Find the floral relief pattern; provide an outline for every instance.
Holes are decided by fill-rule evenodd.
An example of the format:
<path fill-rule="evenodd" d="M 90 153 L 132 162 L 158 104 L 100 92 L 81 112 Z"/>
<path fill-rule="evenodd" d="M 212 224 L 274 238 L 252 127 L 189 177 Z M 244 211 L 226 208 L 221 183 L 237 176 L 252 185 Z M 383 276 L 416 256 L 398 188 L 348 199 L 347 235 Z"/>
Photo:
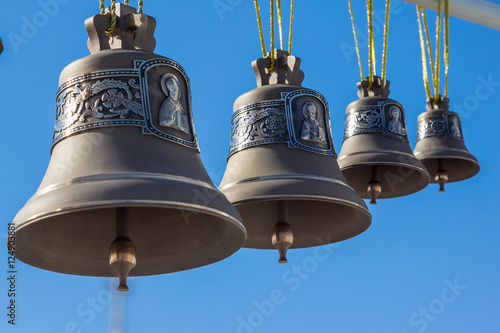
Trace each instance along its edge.
<path fill-rule="evenodd" d="M 282 110 L 275 108 L 270 107 L 260 109 L 247 111 L 239 114 L 232 119 L 231 144 L 231 151 L 243 146 L 250 146 L 265 142 L 280 142 L 288 139 L 288 135 L 286 119 L 284 112 Z"/>
<path fill-rule="evenodd" d="M 346 120 L 345 131 L 344 135 L 346 138 L 356 134 L 367 132 L 382 131 L 382 122 L 380 110 L 370 109 L 365 111 L 357 112 L 353 112 L 347 115 Z"/>
<path fill-rule="evenodd" d="M 56 113 L 55 132 L 60 132 L 65 130 L 77 122 L 85 123 L 89 118 L 106 119 L 118 117 L 122 119 L 127 118 L 130 112 L 139 116 L 143 116 L 143 111 L 139 93 L 132 94 L 131 90 L 139 88 L 134 79 L 129 80 L 128 83 L 120 80 L 108 79 L 103 79 L 84 86 L 84 82 L 78 83 L 64 90 L 59 96 L 56 103 Z"/>

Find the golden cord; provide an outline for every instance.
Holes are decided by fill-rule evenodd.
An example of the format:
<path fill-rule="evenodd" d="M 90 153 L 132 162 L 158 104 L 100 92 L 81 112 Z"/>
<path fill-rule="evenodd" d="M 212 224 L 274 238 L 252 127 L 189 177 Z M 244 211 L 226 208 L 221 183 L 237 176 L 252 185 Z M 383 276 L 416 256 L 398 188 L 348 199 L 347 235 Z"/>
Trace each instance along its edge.
<path fill-rule="evenodd" d="M 274 69 L 275 62 L 274 51 L 274 4 L 274 0 L 270 0 L 270 26 L 271 30 L 270 35 L 271 44 L 270 46 L 271 50 L 270 51 L 271 65 L 269 69 L 270 70 Z"/>
<path fill-rule="evenodd" d="M 420 43 L 421 47 L 422 55 L 422 61 L 423 75 L 424 85 L 426 92 L 428 100 L 432 97 L 431 92 L 428 76 L 427 67 L 426 53 L 426 49 L 423 30 L 422 23 L 420 16 L 422 11 L 422 7 L 421 6 L 417 6 L 417 16 L 419 28 Z M 424 17 L 424 15 L 422 12 L 422 16 Z"/>
<path fill-rule="evenodd" d="M 348 0 L 349 7 L 349 11 L 351 18 L 353 33 L 355 42 L 355 46 L 358 59 L 359 69 L 360 69 L 361 81 L 364 81 L 364 76 L 362 68 L 362 63 L 359 50 L 358 42 L 355 25 L 353 13 L 352 8 L 351 0 Z"/>
<path fill-rule="evenodd" d="M 280 49 L 283 50 L 283 38 L 282 21 L 282 17 L 281 4 L 281 0 L 276 0 L 277 9 L 278 19 L 279 30 L 280 44 Z"/>
<path fill-rule="evenodd" d="M 434 93 L 435 91 L 434 99 L 434 103 L 438 102 L 439 96 L 439 92 L 440 70 L 440 63 L 441 37 L 441 0 L 438 0 L 438 6 L 436 22 L 436 59 L 435 66 L 434 89 Z"/>
<path fill-rule="evenodd" d="M 390 11 L 390 0 L 386 0 L 386 12 L 384 30 L 383 52 L 382 61 L 382 68 L 381 79 L 385 81 L 386 73 L 387 54 L 388 40 L 389 21 Z"/>
<path fill-rule="evenodd" d="M 116 11 L 116 0 L 112 0 L 111 9 L 110 8 L 111 14 L 111 26 L 106 29 L 106 33 L 111 34 L 109 33 L 113 33 L 116 27 L 117 18 Z"/>
<path fill-rule="evenodd" d="M 445 37 L 444 44 L 445 48 L 444 52 L 445 66 L 445 86 L 444 97 L 446 98 L 448 95 L 448 80 L 449 58 L 449 0 L 445 0 L 445 15 L 444 13 L 445 24 L 444 39 Z"/>
<path fill-rule="evenodd" d="M 368 24 L 369 44 L 368 42 L 369 60 L 369 78 L 368 89 L 371 89 L 373 82 L 373 77 L 375 70 L 376 72 L 375 65 L 374 35 L 373 30 L 373 0 L 367 0 L 367 8 Z"/>
<path fill-rule="evenodd" d="M 105 14 L 105 0 L 100 0 L 100 14 L 103 15 Z"/>
<path fill-rule="evenodd" d="M 125 0 L 124 3 L 124 4 L 128 6 L 129 4 L 129 0 Z"/>
<path fill-rule="evenodd" d="M 431 80 L 434 82 L 435 72 L 434 64 L 434 60 L 432 50 L 430 39 L 426 15 L 426 9 L 424 8 L 422 13 L 423 23 L 426 39 L 427 51 L 429 55 L 429 62 L 431 70 L 432 76 Z"/>
<path fill-rule="evenodd" d="M 267 57 L 266 56 L 265 42 L 263 32 L 261 19 L 260 14 L 260 8 L 258 2 L 258 0 L 254 0 L 255 7 L 258 25 L 259 33 L 261 44 L 261 46 L 263 57 Z"/>
<path fill-rule="evenodd" d="M 294 10 L 294 0 L 291 0 L 290 13 L 290 22 L 289 35 L 289 39 L 288 52 L 290 56 L 292 52 L 292 42 L 293 28 Z"/>
<path fill-rule="evenodd" d="M 143 14 L 143 0 L 139 0 L 138 7 L 138 14 Z"/>

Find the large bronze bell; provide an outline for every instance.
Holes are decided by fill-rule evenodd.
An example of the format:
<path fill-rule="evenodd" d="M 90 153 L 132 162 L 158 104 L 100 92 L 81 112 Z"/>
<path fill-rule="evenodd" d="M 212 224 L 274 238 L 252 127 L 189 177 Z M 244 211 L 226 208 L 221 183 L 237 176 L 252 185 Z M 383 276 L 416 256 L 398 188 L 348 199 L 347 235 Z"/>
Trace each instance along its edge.
<path fill-rule="evenodd" d="M 420 159 L 432 176 L 431 182 L 440 184 L 440 192 L 444 192 L 444 187 L 445 183 L 464 180 L 472 177 L 478 173 L 480 169 L 478 161 L 466 148 L 462 132 L 460 118 L 458 114 L 449 110 L 449 99 L 440 95 L 435 103 L 433 98 L 427 100 L 427 111 L 419 115 L 417 122 L 418 129 L 417 134 L 417 141 L 414 152 L 415 156 Z"/>
<path fill-rule="evenodd" d="M 430 177 L 425 167 L 413 154 L 408 141 L 404 110 L 401 104 L 394 100 L 388 98 L 390 92 L 389 87 L 390 82 L 374 75 L 372 87 L 368 87 L 368 80 L 357 83 L 359 89 L 358 94 L 360 99 L 349 104 L 346 110 L 344 140 L 342 148 L 339 154 L 338 163 L 347 181 L 358 193 L 362 198 L 371 199 L 371 204 L 376 204 L 376 198 L 392 198 L 411 194 L 425 188 L 429 183 Z"/>
<path fill-rule="evenodd" d="M 301 248 L 341 241 L 357 235 L 366 230 L 371 222 L 371 216 L 364 202 L 346 182 L 339 169 L 331 135 L 328 105 L 324 97 L 317 92 L 300 86 L 305 75 L 299 68 L 300 59 L 280 50 L 275 50 L 275 61 L 273 69 L 268 69 L 272 66 L 270 56 L 253 61 L 252 66 L 256 75 L 258 88 L 241 95 L 234 103 L 230 149 L 227 168 L 220 186 L 221 190 L 238 209 L 248 232 L 248 237 L 244 246 L 249 248 L 270 249 L 274 246 L 280 251 L 280 263 L 286 262 L 285 254 L 288 248 Z"/>
<path fill-rule="evenodd" d="M 215 188 L 201 162 L 192 117 L 189 81 L 184 70 L 177 62 L 153 53 L 156 42 L 153 36 L 156 23 L 153 17 L 135 13 L 134 8 L 117 3 L 117 24 L 114 31 L 105 33 L 110 24 L 110 15 L 96 15 L 85 22 L 89 35 L 88 45 L 91 55 L 74 62 L 63 70 L 57 95 L 57 108 L 51 160 L 44 178 L 37 192 L 15 217 L 16 235 L 16 257 L 28 264 L 55 272 L 92 276 L 113 276 L 115 269 L 121 280 L 120 290 L 127 290 L 125 280 L 128 274 L 135 276 L 169 273 L 206 265 L 224 259 L 239 249 L 245 241 L 246 232 L 236 208 Z"/>

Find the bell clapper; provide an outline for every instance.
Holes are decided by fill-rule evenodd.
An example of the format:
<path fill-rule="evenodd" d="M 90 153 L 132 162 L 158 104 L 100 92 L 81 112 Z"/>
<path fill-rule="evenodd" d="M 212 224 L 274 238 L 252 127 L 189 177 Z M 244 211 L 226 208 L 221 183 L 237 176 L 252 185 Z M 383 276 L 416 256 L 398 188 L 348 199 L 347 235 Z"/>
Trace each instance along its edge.
<path fill-rule="evenodd" d="M 291 226 L 287 223 L 288 219 L 287 202 L 285 201 L 277 201 L 277 213 L 278 221 L 276 225 L 274 226 L 272 234 L 272 244 L 278 249 L 280 257 L 278 263 L 283 264 L 288 262 L 286 256 L 287 250 L 291 247 L 293 243 L 294 237 Z"/>
<path fill-rule="evenodd" d="M 119 281 L 118 291 L 123 292 L 127 292 L 129 289 L 127 285 L 127 279 L 130 272 L 136 265 L 136 254 L 135 245 L 127 235 L 126 222 L 127 208 L 116 208 L 116 239 L 110 244 L 109 255 L 109 261 L 110 265 L 118 275 Z"/>
<path fill-rule="evenodd" d="M 444 186 L 448 181 L 448 173 L 444 169 L 443 165 L 443 161 L 442 159 L 438 159 L 438 169 L 435 176 L 435 181 L 438 182 L 438 183 L 440 187 L 439 192 L 445 192 Z"/>
<path fill-rule="evenodd" d="M 371 180 L 368 185 L 367 191 L 370 196 L 371 200 L 370 204 L 373 205 L 377 205 L 377 201 L 376 200 L 382 191 L 382 187 L 380 182 L 378 179 L 378 166 L 374 165 L 372 168 L 372 175 Z"/>

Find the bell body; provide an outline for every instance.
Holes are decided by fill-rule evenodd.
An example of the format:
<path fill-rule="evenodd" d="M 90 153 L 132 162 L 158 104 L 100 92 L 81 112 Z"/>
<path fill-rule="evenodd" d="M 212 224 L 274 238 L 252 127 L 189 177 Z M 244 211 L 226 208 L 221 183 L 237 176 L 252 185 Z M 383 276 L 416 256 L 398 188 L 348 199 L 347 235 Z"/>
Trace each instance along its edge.
<path fill-rule="evenodd" d="M 242 95 L 235 101 L 232 122 L 231 148 L 226 171 L 219 188 L 238 209 L 248 232 L 248 237 L 244 246 L 250 248 L 273 249 L 273 239 L 283 238 L 273 234 L 273 227 L 278 224 L 288 224 L 293 232 L 293 244 L 288 246 L 298 248 L 322 245 L 350 238 L 366 230 L 371 222 L 371 216 L 362 200 L 346 183 L 337 164 L 331 134 L 328 105 L 323 96 L 312 90 L 300 86 L 304 75 L 298 68 L 300 59 L 290 56 L 285 52 L 276 49 L 276 63 L 274 72 L 270 73 L 266 68 L 270 65 L 269 58 L 262 58 L 253 63 L 259 87 Z"/>
<path fill-rule="evenodd" d="M 135 245 L 136 265 L 129 274 L 135 276 L 168 273 L 206 265 L 224 259 L 239 249 L 245 241 L 246 233 L 237 210 L 213 185 L 201 161 L 192 119 L 189 81 L 182 67 L 174 61 L 153 53 L 154 41 L 151 31 L 143 50 L 123 45 L 117 49 L 103 47 L 103 36 L 93 39 L 93 33 L 100 34 L 109 22 L 109 15 L 98 15 L 86 21 L 90 37 L 89 44 L 92 54 L 67 66 L 61 74 L 57 100 L 56 122 L 51 160 L 39 189 L 15 218 L 16 232 L 16 256 L 28 264 L 56 272 L 94 276 L 113 276 L 109 255 L 110 245 L 116 237 L 128 237 Z M 133 8 L 119 4 L 117 10 L 122 23 L 137 20 L 142 21 L 142 28 L 155 30 L 152 18 L 132 12 Z M 139 26 L 136 30 L 122 32 L 148 35 Z"/>
<path fill-rule="evenodd" d="M 349 104 L 346 111 L 344 138 L 343 145 L 338 158 L 338 163 L 348 183 L 365 199 L 390 198 L 403 196 L 419 191 L 428 185 L 430 177 L 424 166 L 413 154 L 408 141 L 404 110 L 401 104 L 389 98 L 389 82 L 374 76 L 373 88 L 367 89 L 368 81 L 358 83 L 360 99 Z"/>
<path fill-rule="evenodd" d="M 464 180 L 472 177 L 478 173 L 480 169 L 478 161 L 466 148 L 461 127 L 460 115 L 448 109 L 449 99 L 440 96 L 436 104 L 431 100 L 427 100 L 427 111 L 419 115 L 417 122 L 418 129 L 417 134 L 417 142 L 414 151 L 415 156 L 425 165 L 432 177 L 431 183 L 439 183 L 438 171 L 442 170 L 446 172 L 447 176 L 446 182 L 454 182 Z"/>

